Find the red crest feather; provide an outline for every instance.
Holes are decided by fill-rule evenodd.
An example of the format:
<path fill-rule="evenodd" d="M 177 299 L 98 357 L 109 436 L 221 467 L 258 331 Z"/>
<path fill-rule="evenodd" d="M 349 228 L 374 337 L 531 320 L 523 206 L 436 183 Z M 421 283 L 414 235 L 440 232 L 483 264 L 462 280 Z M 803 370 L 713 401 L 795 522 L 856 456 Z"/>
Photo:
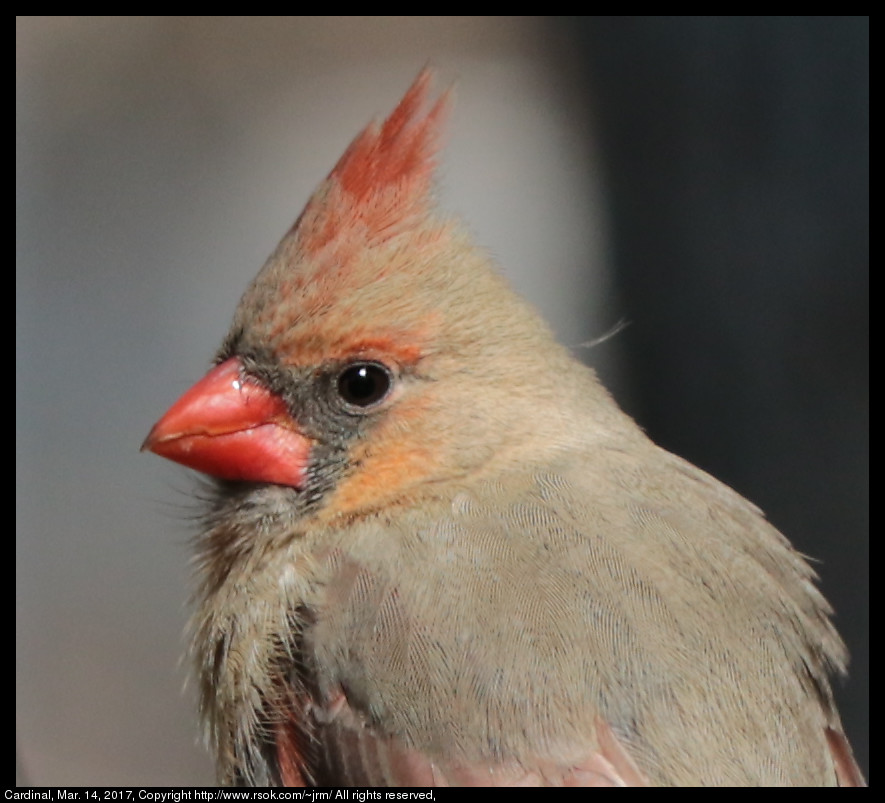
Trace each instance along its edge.
<path fill-rule="evenodd" d="M 381 241 L 390 236 L 416 214 L 424 214 L 428 209 L 442 121 L 450 105 L 450 93 L 445 91 L 427 111 L 433 77 L 431 69 L 424 69 L 386 120 L 372 123 L 354 139 L 296 223 L 302 246 L 309 253 L 314 253 L 339 235 L 354 235 L 358 232 L 369 241 Z"/>

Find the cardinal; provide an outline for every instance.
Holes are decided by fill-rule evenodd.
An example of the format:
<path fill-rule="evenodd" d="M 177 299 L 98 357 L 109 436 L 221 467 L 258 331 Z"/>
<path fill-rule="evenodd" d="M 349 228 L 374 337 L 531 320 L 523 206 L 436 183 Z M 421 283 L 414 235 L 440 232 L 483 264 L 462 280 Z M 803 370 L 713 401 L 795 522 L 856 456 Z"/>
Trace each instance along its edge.
<path fill-rule="evenodd" d="M 829 677 L 845 671 L 846 653 L 809 566 L 754 505 L 698 468 L 656 446 L 616 404 L 591 371 L 556 342 L 540 316 L 510 289 L 458 221 L 437 211 L 433 175 L 451 93 L 434 94 L 431 73 L 424 70 L 386 121 L 371 124 L 354 140 L 246 291 L 213 366 L 154 426 L 142 447 L 213 477 L 196 546 L 198 575 L 192 645 L 202 716 L 223 785 L 488 786 L 863 786 L 834 703 Z"/>

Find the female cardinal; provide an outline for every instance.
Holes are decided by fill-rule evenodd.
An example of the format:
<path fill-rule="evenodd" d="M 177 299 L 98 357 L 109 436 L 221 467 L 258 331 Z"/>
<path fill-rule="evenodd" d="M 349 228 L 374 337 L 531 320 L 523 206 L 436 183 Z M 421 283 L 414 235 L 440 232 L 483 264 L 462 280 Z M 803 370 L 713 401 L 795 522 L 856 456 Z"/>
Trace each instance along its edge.
<path fill-rule="evenodd" d="M 863 783 L 835 709 L 828 676 L 844 669 L 845 653 L 808 565 L 752 504 L 692 465 L 655 446 L 616 405 L 591 372 L 555 342 L 539 316 L 512 292 L 455 222 L 437 214 L 431 195 L 437 139 L 448 96 L 430 102 L 431 75 L 424 71 L 384 123 L 371 125 L 354 140 L 242 298 L 213 370 L 180 398 L 150 432 L 144 448 L 216 477 L 198 544 L 199 581 L 193 641 L 204 718 L 222 783 L 269 785 L 859 785 Z"/>

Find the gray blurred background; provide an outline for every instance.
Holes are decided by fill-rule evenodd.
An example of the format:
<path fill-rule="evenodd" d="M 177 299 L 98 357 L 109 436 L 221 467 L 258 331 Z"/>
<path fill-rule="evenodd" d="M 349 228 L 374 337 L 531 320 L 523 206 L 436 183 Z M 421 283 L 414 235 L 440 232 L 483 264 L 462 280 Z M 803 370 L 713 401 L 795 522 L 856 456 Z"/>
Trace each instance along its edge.
<path fill-rule="evenodd" d="M 462 215 L 518 288 L 529 297 L 655 439 L 722 478 L 759 504 L 802 551 L 814 556 L 853 657 L 850 680 L 839 692 L 846 727 L 865 769 L 868 752 L 868 195 L 868 20 L 860 17 L 17 17 L 16 515 L 16 707 L 19 779 L 35 785 L 211 785 L 212 767 L 198 742 L 193 700 L 180 661 L 187 610 L 191 480 L 186 471 L 137 450 L 150 425 L 207 367 L 241 292 L 351 139 L 371 117 L 388 112 L 426 62 L 438 67 L 442 86 L 457 82 L 457 98 L 441 173 L 443 206 Z M 625 318 L 628 328 L 599 347 L 581 348 Z"/>

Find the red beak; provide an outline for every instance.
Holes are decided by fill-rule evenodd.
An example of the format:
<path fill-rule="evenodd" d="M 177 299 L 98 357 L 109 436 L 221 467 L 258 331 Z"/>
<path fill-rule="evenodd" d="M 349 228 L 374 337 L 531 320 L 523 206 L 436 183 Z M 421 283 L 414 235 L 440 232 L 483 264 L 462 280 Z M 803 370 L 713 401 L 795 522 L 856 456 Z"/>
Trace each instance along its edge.
<path fill-rule="evenodd" d="M 154 426 L 141 448 L 202 472 L 224 479 L 271 483 L 299 487 L 304 484 L 312 442 L 298 430 L 281 398 L 243 376 L 240 360 L 233 357 L 216 367 L 186 392 Z"/>

